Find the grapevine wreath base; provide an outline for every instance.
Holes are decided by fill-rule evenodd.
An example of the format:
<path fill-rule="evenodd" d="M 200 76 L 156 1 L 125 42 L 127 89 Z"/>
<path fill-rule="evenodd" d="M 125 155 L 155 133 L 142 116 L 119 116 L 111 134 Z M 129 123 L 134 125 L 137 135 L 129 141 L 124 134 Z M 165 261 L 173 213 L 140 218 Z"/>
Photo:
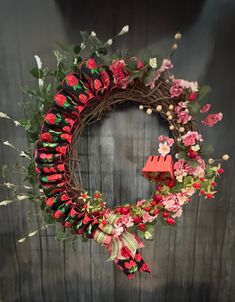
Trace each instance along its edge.
<path fill-rule="evenodd" d="M 50 110 L 46 113 L 39 140 L 36 142 L 35 161 L 41 187 L 47 197 L 45 201 L 46 206 L 52 210 L 54 218 L 71 231 L 89 239 L 93 239 L 99 244 L 107 248 L 110 254 L 110 259 L 132 280 L 136 271 L 149 272 L 149 268 L 138 249 L 145 247 L 141 239 L 152 239 L 153 225 L 158 221 L 168 224 L 176 224 L 176 218 L 181 216 L 183 205 L 191 201 L 192 195 L 197 192 L 207 198 L 214 198 L 215 177 L 223 172 L 222 168 L 212 162 L 206 163 L 203 158 L 203 140 L 191 112 L 196 103 L 200 101 L 200 90 L 196 82 L 174 79 L 169 72 L 172 68 L 172 64 L 169 58 L 164 60 L 159 69 L 152 58 L 147 65 L 135 57 L 114 60 L 110 66 L 98 65 L 93 57 L 80 64 L 78 71 L 68 74 L 56 94 Z M 172 138 L 164 136 L 159 136 L 159 156 L 150 156 L 143 170 L 143 175 L 156 184 L 156 190 L 150 199 L 141 200 L 134 204 L 125 204 L 111 209 L 106 204 L 101 193 L 96 191 L 91 198 L 83 187 L 79 171 L 77 148 L 80 136 L 84 128 L 91 123 L 100 120 L 116 107 L 125 102 L 134 102 L 139 104 L 139 109 L 145 109 L 148 114 L 155 112 L 159 113 L 161 117 L 169 122 Z M 222 113 L 208 115 L 202 122 L 210 127 L 222 118 Z M 209 111 L 208 104 L 201 109 L 201 113 Z M 145 79 L 151 70 L 152 79 Z M 174 157 L 169 155 L 172 146 Z"/>

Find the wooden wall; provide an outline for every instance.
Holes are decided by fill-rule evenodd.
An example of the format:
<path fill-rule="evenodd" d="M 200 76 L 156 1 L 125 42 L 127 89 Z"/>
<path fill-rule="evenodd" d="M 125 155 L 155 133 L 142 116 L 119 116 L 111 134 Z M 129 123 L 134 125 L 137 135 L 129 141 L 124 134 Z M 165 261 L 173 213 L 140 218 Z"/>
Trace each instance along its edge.
<path fill-rule="evenodd" d="M 103 38 L 109 38 L 120 30 L 125 24 L 130 24 L 130 33 L 113 47 L 131 48 L 133 51 L 147 47 L 156 53 L 167 54 L 172 35 L 179 29 L 183 34 L 183 40 L 174 61 L 176 76 L 208 83 L 214 88 L 208 99 L 216 110 L 224 112 L 225 119 L 222 124 L 216 126 L 208 132 L 204 131 L 207 140 L 216 145 L 216 156 L 229 153 L 232 158 L 225 166 L 226 171 L 218 186 L 219 192 L 214 200 L 195 200 L 185 208 L 183 216 L 176 227 L 158 227 L 154 241 L 147 242 L 143 254 L 152 269 L 152 276 L 141 274 L 133 281 L 128 281 L 124 275 L 114 267 L 111 262 L 106 262 L 107 255 L 105 250 L 92 242 L 82 244 L 79 239 L 74 252 L 70 244 L 55 241 L 53 228 L 43 231 L 37 236 L 20 244 L 16 241 L 41 225 L 40 212 L 36 206 L 27 201 L 18 201 L 11 205 L 0 209 L 1 226 L 0 231 L 0 302 L 59 301 L 100 302 L 122 301 L 131 302 L 188 302 L 230 302 L 235 301 L 235 234 L 234 166 L 235 132 L 234 54 L 235 50 L 234 20 L 235 4 L 232 0 L 180 1 L 104 1 L 0 0 L 0 110 L 18 119 L 22 116 L 22 109 L 18 104 L 22 98 L 20 86 L 34 84 L 28 72 L 35 63 L 33 56 L 37 53 L 47 64 L 55 64 L 52 52 L 55 41 L 74 44 L 79 42 L 79 31 L 83 29 L 94 30 Z M 86 188 L 92 190 L 99 189 L 104 193 L 108 203 L 112 205 L 148 196 L 151 190 L 147 182 L 139 173 L 148 155 L 156 151 L 156 140 L 159 134 L 167 133 L 165 126 L 154 116 L 148 116 L 133 106 L 126 108 L 120 108 L 103 121 L 87 129 L 82 137 L 79 148 L 81 156 L 83 176 Z M 0 133 L 1 141 L 8 140 L 21 149 L 26 145 L 26 140 L 22 131 L 12 126 L 10 121 L 4 122 L 0 119 Z M 17 153 L 1 144 L 0 162 L 9 164 L 15 161 Z M 1 200 L 8 198 L 8 190 L 1 190 Z M 14 182 L 21 183 L 23 176 L 17 172 Z"/>

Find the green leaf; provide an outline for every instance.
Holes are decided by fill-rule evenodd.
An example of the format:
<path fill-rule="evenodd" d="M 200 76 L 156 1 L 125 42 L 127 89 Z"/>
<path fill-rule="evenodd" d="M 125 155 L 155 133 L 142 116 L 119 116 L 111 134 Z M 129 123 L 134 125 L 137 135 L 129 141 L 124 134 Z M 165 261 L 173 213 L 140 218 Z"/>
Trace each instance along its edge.
<path fill-rule="evenodd" d="M 194 182 L 194 180 L 192 176 L 185 176 L 184 179 L 184 185 L 187 186 L 191 186 Z"/>
<path fill-rule="evenodd" d="M 73 50 L 75 54 L 79 54 L 81 50 L 81 47 L 79 46 L 74 46 Z"/>
<path fill-rule="evenodd" d="M 199 111 L 201 107 L 201 105 L 196 101 L 191 101 L 187 106 L 190 114 L 193 115 L 197 114 Z"/>
<path fill-rule="evenodd" d="M 8 174 L 8 167 L 5 163 L 2 167 L 2 176 L 3 178 L 7 178 Z"/>
<path fill-rule="evenodd" d="M 197 101 L 200 101 L 205 98 L 205 97 L 209 92 L 210 94 L 211 88 L 209 85 L 204 85 L 200 87 L 199 91 L 199 95 L 197 99 Z"/>
<path fill-rule="evenodd" d="M 184 159 L 188 156 L 186 156 L 186 152 L 182 151 L 181 150 L 178 154 L 178 159 Z"/>
<path fill-rule="evenodd" d="M 40 71 L 39 69 L 35 67 L 36 68 L 32 68 L 30 71 L 31 75 L 36 78 L 38 79 L 43 77 L 43 73 L 41 69 Z"/>
<path fill-rule="evenodd" d="M 144 83 L 146 84 L 150 83 L 153 79 L 155 75 L 155 70 L 151 68 L 151 69 L 148 70 L 144 78 Z"/>
<path fill-rule="evenodd" d="M 201 153 L 205 155 L 209 155 L 213 153 L 214 152 L 214 148 L 212 144 L 202 144 L 201 149 Z"/>

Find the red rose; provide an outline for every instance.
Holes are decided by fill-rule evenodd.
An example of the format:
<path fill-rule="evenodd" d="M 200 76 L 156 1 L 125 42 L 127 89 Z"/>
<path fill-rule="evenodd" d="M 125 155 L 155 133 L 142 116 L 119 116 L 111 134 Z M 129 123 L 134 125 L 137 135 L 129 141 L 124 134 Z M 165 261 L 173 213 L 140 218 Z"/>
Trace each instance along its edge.
<path fill-rule="evenodd" d="M 162 200 L 162 195 L 156 194 L 155 194 L 153 199 L 155 199 L 153 200 L 157 202 L 157 203 Z"/>
<path fill-rule="evenodd" d="M 107 72 L 103 69 L 101 72 L 102 81 L 103 81 L 105 89 L 106 88 L 108 88 L 110 84 L 110 78 Z"/>
<path fill-rule="evenodd" d="M 63 214 L 63 212 L 59 210 L 57 210 L 54 214 L 53 216 L 57 219 L 61 218 Z"/>
<path fill-rule="evenodd" d="M 48 132 L 44 132 L 46 133 L 42 133 L 40 136 L 40 139 L 48 142 L 51 142 L 52 138 L 51 134 Z"/>
<path fill-rule="evenodd" d="M 53 125 L 54 123 L 55 125 L 56 119 L 56 115 L 51 113 L 49 113 L 45 115 L 45 119 L 48 123 Z"/>
<path fill-rule="evenodd" d="M 86 95 L 81 93 L 79 96 L 79 100 L 83 103 L 86 103 L 87 99 L 87 96 Z"/>
<path fill-rule="evenodd" d="M 112 71 L 114 79 L 114 83 L 118 86 L 122 88 L 126 88 L 129 82 L 129 74 L 124 68 L 126 65 L 124 60 L 114 60 L 111 65 L 110 68 L 111 72 Z"/>
<path fill-rule="evenodd" d="M 41 155 L 40 153 L 40 158 L 43 159 L 52 159 L 53 155 L 51 154 L 42 153 Z"/>
<path fill-rule="evenodd" d="M 67 195 L 65 194 L 64 193 L 61 197 L 62 202 L 63 201 L 67 201 L 69 199 Z"/>
<path fill-rule="evenodd" d="M 92 58 L 91 58 L 87 60 L 87 68 L 90 69 L 96 69 L 97 67 L 97 65 L 94 59 Z"/>
<path fill-rule="evenodd" d="M 77 83 L 78 85 L 78 80 L 74 75 L 70 74 L 65 77 L 65 78 L 69 86 L 73 86 L 72 87 L 76 85 Z"/>
<path fill-rule="evenodd" d="M 101 82 L 97 79 L 95 79 L 94 82 L 94 87 L 97 91 L 102 85 Z"/>
<path fill-rule="evenodd" d="M 157 204 L 158 203 L 154 200 L 153 200 L 150 202 L 151 206 L 156 206 Z"/>
<path fill-rule="evenodd" d="M 66 101 L 66 97 L 64 95 L 60 94 L 56 94 L 55 99 L 57 102 L 59 106 L 63 107 L 63 106 Z"/>
<path fill-rule="evenodd" d="M 139 271 L 142 272 L 150 272 L 150 270 L 147 264 L 148 263 L 144 263 L 141 267 Z"/>
<path fill-rule="evenodd" d="M 63 129 L 64 132 L 69 133 L 71 132 L 71 130 L 69 126 L 64 126 Z"/>
<path fill-rule="evenodd" d="M 130 260 L 129 265 L 130 263 L 130 268 L 134 267 L 135 265 L 136 267 L 136 262 L 134 260 Z"/>
<path fill-rule="evenodd" d="M 140 224 L 139 224 L 138 228 L 143 231 L 145 229 L 145 225 L 146 224 L 142 223 Z"/>
<path fill-rule="evenodd" d="M 188 100 L 191 101 L 193 101 L 197 99 L 198 95 L 198 93 L 196 92 L 191 92 L 188 96 Z"/>
<path fill-rule="evenodd" d="M 196 189 L 202 188 L 200 187 L 202 186 L 198 183 L 193 183 L 193 187 Z"/>
<path fill-rule="evenodd" d="M 212 186 L 215 187 L 217 186 L 217 183 L 216 182 L 212 182 Z"/>
<path fill-rule="evenodd" d="M 121 210 L 121 214 L 124 215 L 128 214 L 130 211 L 130 209 L 126 207 L 122 207 Z"/>
<path fill-rule="evenodd" d="M 165 220 L 167 224 L 172 225 L 176 223 L 174 219 L 170 217 L 167 217 Z"/>
<path fill-rule="evenodd" d="M 217 170 L 217 172 L 219 175 L 224 173 L 224 169 L 222 168 L 221 168 Z"/>
<path fill-rule="evenodd" d="M 129 280 L 131 280 L 135 278 L 134 274 L 128 274 L 128 276 L 127 276 Z"/>
<path fill-rule="evenodd" d="M 191 158 L 192 159 L 197 157 L 198 155 L 198 153 L 197 152 L 192 150 L 193 149 L 189 149 L 188 155 L 190 159 Z"/>
<path fill-rule="evenodd" d="M 98 199 L 102 196 L 98 193 L 95 193 L 94 196 L 94 198 Z"/>
<path fill-rule="evenodd" d="M 210 199 L 214 198 L 214 195 L 210 193 L 206 194 L 206 196 L 209 200 Z"/>
<path fill-rule="evenodd" d="M 56 146 L 56 150 L 58 153 L 65 154 L 66 154 L 67 146 L 58 146 L 57 148 Z"/>
<path fill-rule="evenodd" d="M 164 211 L 162 215 L 163 215 L 164 219 L 165 218 L 169 217 L 170 213 L 168 211 Z"/>
<path fill-rule="evenodd" d="M 54 204 L 54 197 L 51 197 L 46 200 L 46 204 L 49 208 L 50 207 Z"/>
<path fill-rule="evenodd" d="M 63 176 L 62 174 L 53 174 L 51 175 L 50 175 L 47 177 L 48 181 L 59 180 L 60 180 L 64 177 Z"/>
<path fill-rule="evenodd" d="M 65 167 L 64 164 L 59 164 L 57 167 L 58 170 L 60 171 L 64 171 Z"/>
<path fill-rule="evenodd" d="M 70 144 L 72 139 L 72 136 L 69 134 L 63 133 L 65 134 L 61 134 L 61 138 L 67 140 Z"/>
<path fill-rule="evenodd" d="M 206 181 L 205 180 L 205 179 L 206 178 L 202 177 L 198 179 L 202 182 Z"/>
<path fill-rule="evenodd" d="M 64 226 L 67 228 L 71 227 L 72 225 L 72 223 L 68 221 L 66 221 Z"/>
<path fill-rule="evenodd" d="M 137 215 L 137 217 L 136 215 L 133 219 L 133 222 L 136 224 L 138 224 L 142 222 L 142 218 L 141 217 Z"/>
<path fill-rule="evenodd" d="M 161 210 L 158 208 L 156 208 L 153 212 L 153 214 L 154 216 L 160 213 Z"/>
<path fill-rule="evenodd" d="M 139 262 L 140 260 L 141 262 L 142 257 L 140 253 L 136 253 L 135 258 L 135 260 Z"/>

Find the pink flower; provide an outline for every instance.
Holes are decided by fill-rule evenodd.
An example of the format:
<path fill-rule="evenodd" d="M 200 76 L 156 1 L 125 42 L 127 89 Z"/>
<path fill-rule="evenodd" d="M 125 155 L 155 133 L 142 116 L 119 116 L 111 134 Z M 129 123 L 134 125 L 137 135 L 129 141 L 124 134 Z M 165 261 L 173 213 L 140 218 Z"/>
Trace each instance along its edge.
<path fill-rule="evenodd" d="M 177 212 L 180 207 L 180 206 L 175 194 L 171 194 L 162 201 L 163 205 L 164 205 L 166 210 L 173 212 Z"/>
<path fill-rule="evenodd" d="M 197 99 L 198 95 L 198 93 L 196 92 L 192 92 L 187 96 L 189 97 L 187 97 L 189 101 L 193 101 Z"/>
<path fill-rule="evenodd" d="M 126 65 L 124 60 L 114 60 L 109 68 L 112 72 L 114 77 L 114 83 L 120 87 L 124 89 L 125 88 L 126 88 L 129 82 L 129 74 L 125 69 L 125 67 Z"/>
<path fill-rule="evenodd" d="M 203 106 L 200 111 L 201 113 L 205 113 L 209 111 L 211 108 L 211 104 L 207 104 Z"/>
<path fill-rule="evenodd" d="M 130 214 L 126 214 L 128 215 L 123 215 L 121 216 L 122 220 L 122 224 L 126 226 L 128 228 L 134 225 L 132 217 L 131 218 Z"/>
<path fill-rule="evenodd" d="M 158 139 L 159 139 L 160 142 L 165 142 L 170 146 L 168 147 L 172 147 L 172 146 L 174 143 L 174 139 L 170 138 L 166 136 L 160 135 Z"/>
<path fill-rule="evenodd" d="M 152 217 L 148 212 L 145 212 L 142 217 L 143 217 L 143 223 L 150 222 L 152 222 L 154 219 L 153 215 Z"/>
<path fill-rule="evenodd" d="M 187 202 L 188 198 L 187 194 L 182 192 L 176 194 L 177 196 L 178 201 L 181 206 Z"/>
<path fill-rule="evenodd" d="M 196 131 L 189 131 L 182 137 L 183 143 L 186 146 L 193 146 L 196 142 L 197 141 L 202 141 L 202 138 L 200 134 Z"/>
<path fill-rule="evenodd" d="M 176 106 L 175 111 L 177 115 L 178 119 L 177 122 L 180 123 L 186 124 L 186 123 L 192 119 L 192 116 L 188 114 L 187 104 L 184 102 L 179 102 L 178 106 Z"/>
<path fill-rule="evenodd" d="M 223 114 L 220 112 L 215 114 L 210 114 L 201 122 L 205 125 L 209 127 L 212 127 L 213 126 L 223 118 Z"/>
<path fill-rule="evenodd" d="M 141 207 L 141 206 L 145 204 L 146 200 L 139 200 L 141 201 L 137 201 L 137 206 Z"/>
<path fill-rule="evenodd" d="M 174 168 L 174 175 L 175 175 L 177 180 L 181 182 L 182 182 L 182 178 L 187 175 L 187 170 L 186 172 L 185 167 L 186 161 L 181 159 L 176 162 L 175 161 Z"/>
<path fill-rule="evenodd" d="M 138 70 L 143 68 L 144 66 L 144 62 L 137 57 L 133 57 L 133 59 L 136 63 L 136 67 Z"/>
<path fill-rule="evenodd" d="M 174 81 L 178 81 L 180 87 L 182 87 L 184 89 L 191 89 L 192 92 L 197 92 L 198 90 L 198 83 L 196 82 L 190 82 L 186 80 L 181 79 L 178 79 Z"/>
<path fill-rule="evenodd" d="M 170 59 L 163 59 L 162 65 L 161 66 L 159 70 L 157 71 L 160 73 L 164 72 L 165 71 L 173 68 L 173 65 Z"/>
<path fill-rule="evenodd" d="M 170 93 L 172 98 L 174 97 L 178 97 L 182 94 L 183 90 L 183 89 L 180 85 L 180 84 L 179 80 L 175 80 L 173 81 L 173 85 L 170 89 Z"/>
<path fill-rule="evenodd" d="M 181 207 L 180 207 L 175 214 L 172 215 L 173 218 L 178 218 L 182 216 L 183 211 Z"/>
<path fill-rule="evenodd" d="M 178 118 L 177 122 L 179 122 L 177 123 L 187 124 L 189 120 L 190 121 L 192 118 L 191 114 L 190 116 L 189 113 L 186 111 L 181 111 L 180 113 L 179 111 Z"/>
<path fill-rule="evenodd" d="M 169 155 L 170 149 L 169 145 L 165 142 L 164 143 L 160 143 L 159 145 L 158 152 L 163 156 L 167 155 L 168 153 Z"/>

